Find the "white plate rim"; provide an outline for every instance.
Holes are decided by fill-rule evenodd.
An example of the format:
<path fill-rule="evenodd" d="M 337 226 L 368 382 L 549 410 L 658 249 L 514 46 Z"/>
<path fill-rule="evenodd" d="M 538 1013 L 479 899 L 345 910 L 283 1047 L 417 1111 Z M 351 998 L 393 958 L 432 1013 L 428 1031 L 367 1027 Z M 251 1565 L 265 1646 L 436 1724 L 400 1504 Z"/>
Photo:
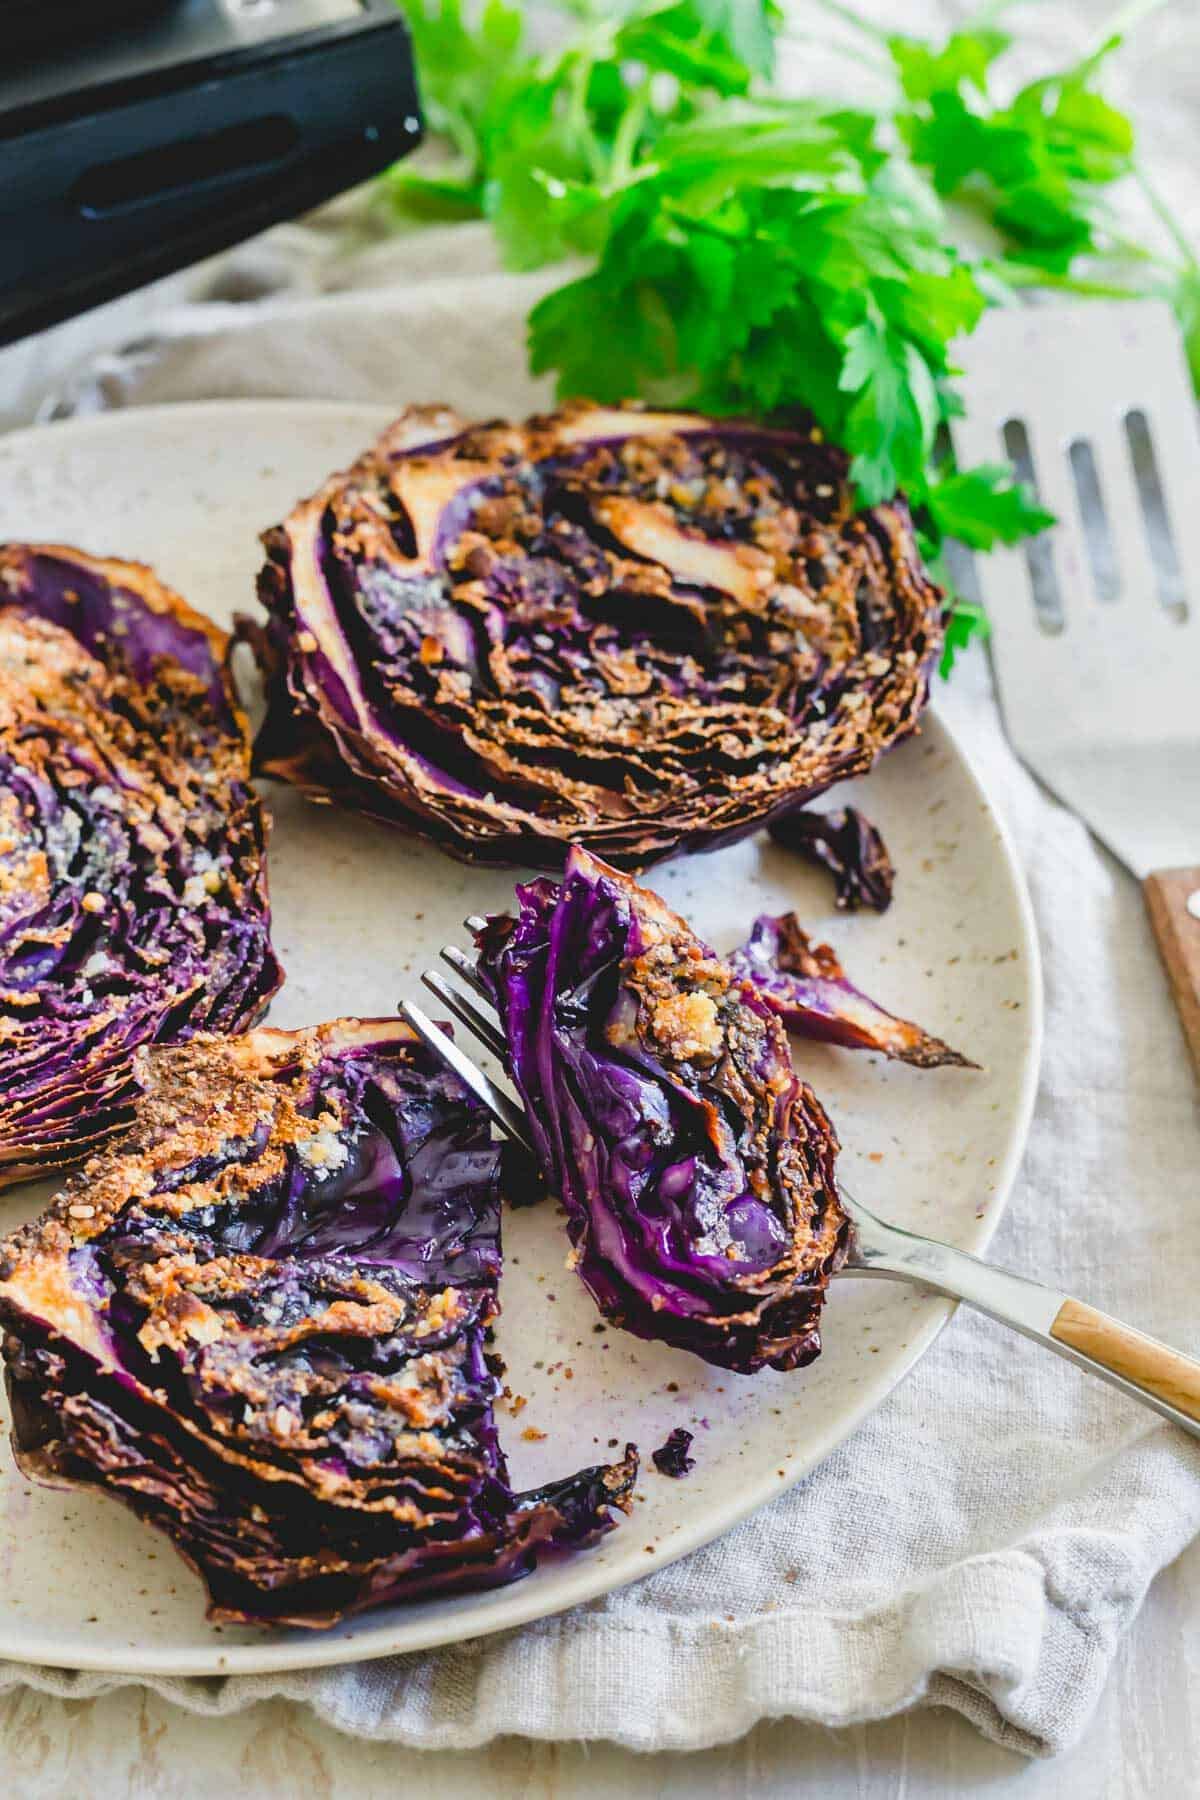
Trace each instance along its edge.
<path fill-rule="evenodd" d="M 769 1475 L 747 1489 L 735 1505 L 677 1531 L 627 1574 L 594 1565 L 583 1552 L 559 1573 L 549 1598 L 536 1576 L 474 1596 L 470 1618 L 455 1606 L 407 1624 L 400 1606 L 378 1625 L 358 1628 L 352 1637 L 305 1636 L 206 1650 L 120 1652 L 54 1638 L 25 1638 L 18 1659 L 0 1653 L 0 1660 L 145 1678 L 216 1677 L 294 1672 L 426 1651 L 491 1635 L 554 1616 L 646 1577 L 708 1544 L 808 1475 L 857 1429 L 908 1376 L 956 1312 L 958 1302 L 930 1294 L 927 1317 L 895 1359 L 831 1420 L 803 1457 L 793 1459 L 783 1475 Z M 1010 884 L 1020 936 L 1019 954 L 1028 972 L 1028 1023 L 1009 1140 L 989 1198 L 964 1248 L 979 1256 L 988 1248 L 1004 1212 L 1024 1153 L 1038 1088 L 1044 1019 L 1044 995 L 1039 938 L 1029 893 L 1008 823 L 954 732 L 933 706 L 922 721 L 930 738 L 941 736 L 972 787 L 997 837 Z M 365 434 L 379 431 L 395 414 L 395 408 L 360 402 L 237 397 L 124 408 L 88 417 L 53 421 L 0 435 L 0 453 L 44 445 L 48 434 L 86 438 L 130 429 L 135 420 L 158 424 L 223 413 L 323 418 L 360 416 Z"/>

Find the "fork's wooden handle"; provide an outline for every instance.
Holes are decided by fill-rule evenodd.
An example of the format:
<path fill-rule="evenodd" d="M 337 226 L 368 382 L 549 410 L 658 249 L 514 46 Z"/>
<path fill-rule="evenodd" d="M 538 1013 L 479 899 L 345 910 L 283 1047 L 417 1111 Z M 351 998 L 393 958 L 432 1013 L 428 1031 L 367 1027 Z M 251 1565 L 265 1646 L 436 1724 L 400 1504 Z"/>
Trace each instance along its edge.
<path fill-rule="evenodd" d="M 1145 878 L 1144 891 L 1149 914 L 1197 1074 L 1200 1079 L 1200 866 L 1191 868 L 1156 872 Z"/>
<path fill-rule="evenodd" d="M 1200 1439 L 1200 1362 L 1090 1306 L 947 1245 L 915 1235 L 879 1219 L 858 1202 L 845 1195 L 855 1231 L 845 1272 L 911 1281 L 963 1301 L 1112 1382 L 1126 1394 L 1145 1403 Z"/>
<path fill-rule="evenodd" d="M 1070 1297 L 1064 1301 L 1049 1330 L 1053 1338 L 1178 1409 L 1192 1419 L 1200 1422 L 1200 1363 L 1100 1311 Z"/>

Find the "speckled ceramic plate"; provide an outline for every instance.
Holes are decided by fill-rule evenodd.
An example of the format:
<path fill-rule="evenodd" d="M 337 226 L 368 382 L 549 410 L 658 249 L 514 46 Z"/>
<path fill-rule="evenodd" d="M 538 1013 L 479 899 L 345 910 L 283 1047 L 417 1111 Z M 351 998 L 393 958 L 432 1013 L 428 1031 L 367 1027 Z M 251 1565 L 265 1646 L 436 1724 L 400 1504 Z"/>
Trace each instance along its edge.
<path fill-rule="evenodd" d="M 423 1648 L 519 1624 L 598 1596 L 700 1546 L 778 1493 L 826 1456 L 907 1373 L 950 1315 L 950 1303 L 899 1285 L 846 1278 L 833 1285 L 818 1363 L 794 1375 L 728 1376 L 685 1354 L 594 1327 L 596 1312 L 564 1264 L 565 1241 L 556 1212 L 544 1207 L 509 1215 L 500 1340 L 514 1392 L 528 1397 L 519 1423 L 500 1415 L 517 1487 L 567 1472 L 630 1437 L 648 1453 L 678 1424 L 696 1433 L 694 1473 L 676 1483 L 647 1466 L 633 1513 L 597 1549 L 555 1561 L 509 1589 L 374 1612 L 324 1634 L 217 1628 L 205 1622 L 200 1584 L 165 1541 L 112 1501 L 29 1486 L 0 1447 L 0 1657 L 111 1671 L 206 1675 L 296 1668 Z M 1018 1162 L 1034 1094 L 1041 1020 L 1036 942 L 1020 874 L 999 822 L 949 732 L 935 719 L 854 789 L 854 799 L 883 829 L 900 873 L 896 901 L 885 917 L 836 915 L 828 880 L 760 837 L 655 871 L 651 881 L 719 950 L 733 947 L 757 911 L 791 908 L 842 952 L 860 985 L 981 1061 L 985 1072 L 921 1071 L 830 1048 L 796 1047 L 803 1071 L 832 1112 L 845 1146 L 842 1167 L 851 1190 L 886 1217 L 978 1252 L 991 1237 Z M 165 580 L 222 623 L 252 603 L 258 532 L 366 444 L 389 416 L 379 409 L 314 403 L 234 403 L 146 409 L 0 439 L 0 538 L 53 539 L 153 564 Z M 270 1020 L 290 1028 L 340 1014 L 377 1013 L 418 987 L 419 972 L 467 913 L 506 905 L 514 876 L 465 868 L 431 849 L 278 788 L 268 795 L 275 820 L 270 869 L 277 945 L 288 974 Z M 24 1188 L 0 1197 L 0 1229 L 9 1229 L 40 1206 L 45 1189 Z"/>

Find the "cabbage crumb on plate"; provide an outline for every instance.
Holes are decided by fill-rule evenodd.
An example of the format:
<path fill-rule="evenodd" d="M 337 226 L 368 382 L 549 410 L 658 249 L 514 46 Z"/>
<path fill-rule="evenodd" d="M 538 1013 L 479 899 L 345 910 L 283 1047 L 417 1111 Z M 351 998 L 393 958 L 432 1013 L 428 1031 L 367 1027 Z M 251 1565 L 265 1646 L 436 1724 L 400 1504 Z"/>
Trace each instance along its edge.
<path fill-rule="evenodd" d="M 651 1452 L 651 1460 L 660 1473 L 673 1479 L 685 1478 L 695 1466 L 695 1459 L 689 1453 L 694 1434 L 680 1427 L 672 1430 L 663 1444 Z"/>
<path fill-rule="evenodd" d="M 827 870 L 834 878 L 836 907 L 855 912 L 864 906 L 881 914 L 889 908 L 893 897 L 895 870 L 881 834 L 855 807 L 848 807 L 821 812 L 805 808 L 786 814 L 771 823 L 770 836 L 778 845 Z"/>

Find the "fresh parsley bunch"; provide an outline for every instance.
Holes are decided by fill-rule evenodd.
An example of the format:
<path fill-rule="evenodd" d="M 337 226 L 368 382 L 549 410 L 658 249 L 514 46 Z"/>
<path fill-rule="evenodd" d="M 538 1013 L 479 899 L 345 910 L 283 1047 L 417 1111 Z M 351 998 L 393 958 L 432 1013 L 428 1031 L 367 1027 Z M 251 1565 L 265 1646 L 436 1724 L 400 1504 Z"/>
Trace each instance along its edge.
<path fill-rule="evenodd" d="M 431 176 L 403 165 L 388 176 L 393 203 L 414 216 L 490 218 L 510 266 L 524 269 L 582 254 L 593 266 L 540 301 L 529 318 L 532 368 L 557 373 L 559 392 L 614 400 L 631 395 L 731 414 L 806 408 L 852 456 L 852 476 L 865 505 L 906 491 L 926 555 L 945 582 L 944 539 L 980 550 L 1020 540 L 1054 522 L 1006 464 L 955 469 L 945 426 L 955 416 L 954 347 L 990 305 L 1033 283 L 1085 292 L 1165 292 L 1177 303 L 1200 376 L 1200 267 L 1170 219 L 1177 260 L 1157 258 L 1120 234 L 1106 191 L 1135 169 L 1132 126 L 1096 89 L 1103 65 L 1122 40 L 1120 21 L 1087 58 L 1000 101 L 994 92 L 996 69 L 1012 40 L 995 24 L 1004 0 L 938 45 L 879 30 L 838 0 L 812 0 L 859 32 L 891 83 L 892 106 L 875 114 L 819 99 L 781 100 L 769 88 L 783 15 L 770 0 L 572 0 L 555 48 L 530 47 L 520 11 L 496 0 L 467 15 L 463 0 L 406 0 L 430 121 L 451 143 L 454 160 Z M 985 259 L 959 248 L 947 206 L 983 213 L 998 247 Z M 984 619 L 960 599 L 950 625 L 944 669 Z M 1131 0 L 1130 18 L 1162 2 Z"/>
<path fill-rule="evenodd" d="M 611 202 L 667 127 L 688 120 L 710 102 L 745 94 L 756 81 L 768 81 L 774 69 L 774 32 L 780 17 L 770 0 L 632 0 L 632 4 L 562 6 L 570 18 L 565 43 L 552 52 L 537 52 L 527 44 L 523 11 L 500 0 L 483 0 L 468 17 L 461 0 L 405 0 L 429 122 L 451 145 L 451 161 L 433 175 L 401 164 L 387 177 L 393 202 L 404 212 L 426 218 L 488 217 L 493 223 L 510 267 L 533 268 L 576 250 L 601 250 Z"/>
<path fill-rule="evenodd" d="M 1132 0 L 1110 22 L 1093 49 L 1067 68 L 1027 83 L 1005 101 L 996 92 L 1012 37 L 992 24 L 957 30 L 938 46 L 877 30 L 838 0 L 819 2 L 886 48 L 900 91 L 893 122 L 911 160 L 928 173 L 940 198 L 981 215 L 996 232 L 1001 248 L 993 272 L 1014 287 L 1034 286 L 1107 297 L 1158 296 L 1173 304 L 1182 329 L 1194 380 L 1200 389 L 1200 262 L 1180 226 L 1137 163 L 1133 123 L 1097 90 L 1107 65 L 1137 23 L 1169 0 Z M 1139 183 L 1162 228 L 1166 249 L 1160 250 L 1128 237 L 1109 190 L 1127 178 Z M 987 8 L 993 19 L 1003 12 L 1003 3 Z"/>

